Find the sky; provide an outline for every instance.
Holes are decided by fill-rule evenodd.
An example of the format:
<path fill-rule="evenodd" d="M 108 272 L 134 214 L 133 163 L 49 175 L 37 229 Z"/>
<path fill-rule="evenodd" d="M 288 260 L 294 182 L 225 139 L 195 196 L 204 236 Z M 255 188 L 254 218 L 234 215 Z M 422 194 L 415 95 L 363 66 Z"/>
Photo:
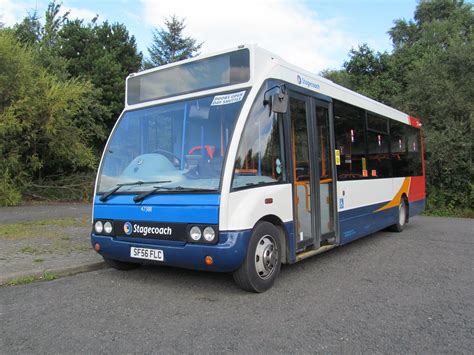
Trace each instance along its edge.
<path fill-rule="evenodd" d="M 341 68 L 351 48 L 363 43 L 378 51 L 390 51 L 392 47 L 387 31 L 393 26 L 393 21 L 400 18 L 411 19 L 417 4 L 416 0 L 242 0 L 235 1 L 211 0 L 62 0 L 63 11 L 71 10 L 70 18 L 82 18 L 88 21 L 99 14 L 99 21 L 119 22 L 125 24 L 131 35 L 135 36 L 139 50 L 148 55 L 147 47 L 151 44 L 153 28 L 163 27 L 165 18 L 175 15 L 185 19 L 186 27 L 184 33 L 204 43 L 200 53 L 208 53 L 233 47 L 243 44 L 255 43 L 275 53 L 291 63 L 313 72 L 317 73 L 324 69 L 336 69 Z M 11 26 L 36 9 L 42 17 L 49 1 L 41 0 L 0 0 L 0 22 Z"/>

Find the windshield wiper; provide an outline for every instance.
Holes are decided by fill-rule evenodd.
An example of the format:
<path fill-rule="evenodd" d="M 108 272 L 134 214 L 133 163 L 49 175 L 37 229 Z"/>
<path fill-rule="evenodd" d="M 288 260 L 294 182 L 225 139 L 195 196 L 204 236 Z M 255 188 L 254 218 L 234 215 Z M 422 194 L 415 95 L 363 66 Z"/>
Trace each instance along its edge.
<path fill-rule="evenodd" d="M 108 198 L 109 197 L 116 192 L 121 188 L 124 186 L 130 186 L 147 184 L 164 183 L 168 183 L 172 181 L 136 181 L 134 182 L 117 184 L 113 189 L 103 194 L 100 198 L 100 202 L 105 202 Z"/>
<path fill-rule="evenodd" d="M 170 188 L 169 189 L 169 190 L 173 191 L 177 191 L 194 192 L 214 192 L 218 190 L 214 189 L 193 187 L 188 187 L 176 186 L 178 187 Z"/>
<path fill-rule="evenodd" d="M 141 201 L 148 196 L 153 194 L 160 190 L 174 191 L 195 192 L 215 192 L 216 190 L 217 189 L 197 188 L 188 188 L 180 186 L 174 187 L 173 187 L 154 186 L 152 190 L 148 191 L 146 191 L 138 195 L 133 198 L 134 202 L 139 202 Z"/>

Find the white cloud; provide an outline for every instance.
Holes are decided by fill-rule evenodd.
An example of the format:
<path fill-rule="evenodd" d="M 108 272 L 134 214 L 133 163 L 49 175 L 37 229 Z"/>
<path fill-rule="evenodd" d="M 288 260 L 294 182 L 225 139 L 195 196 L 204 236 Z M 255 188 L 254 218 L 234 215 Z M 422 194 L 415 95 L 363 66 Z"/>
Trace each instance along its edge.
<path fill-rule="evenodd" d="M 44 19 L 44 12 L 45 12 L 49 1 L 45 1 L 27 0 L 23 1 L 5 0 L 0 0 L 0 22 L 4 23 L 7 26 L 12 26 L 23 19 L 28 13 L 32 13 L 36 10 L 42 22 Z M 85 19 L 86 22 L 92 20 L 98 13 L 84 8 L 71 7 L 64 3 L 63 3 L 60 10 L 60 15 L 62 15 L 68 11 L 70 12 L 69 18 L 72 19 L 78 18 Z M 99 20 L 105 20 L 105 18 L 99 14 Z"/>
<path fill-rule="evenodd" d="M 88 9 L 82 8 L 70 7 L 66 5 L 61 6 L 60 14 L 62 15 L 67 12 L 69 11 L 70 12 L 68 18 L 71 19 L 80 18 L 78 19 L 83 19 L 87 22 L 91 21 L 92 19 L 98 15 L 98 13 L 90 10 Z M 105 20 L 100 14 L 99 15 L 99 20 Z"/>
<path fill-rule="evenodd" d="M 18 22 L 25 16 L 26 16 L 28 11 L 30 12 L 34 10 L 35 8 L 34 4 L 22 2 L 23 1 L 4 0 L 0 0 L 0 22 L 4 23 L 7 26 L 11 26 Z"/>
<path fill-rule="evenodd" d="M 337 18 L 321 19 L 315 11 L 311 9 L 300 0 L 290 1 L 258 0 L 242 0 L 234 2 L 205 0 L 194 1 L 176 0 L 141 0 L 144 6 L 143 15 L 147 24 L 157 27 L 163 27 L 164 19 L 174 14 L 186 19 L 186 34 L 205 42 L 201 51 L 210 52 L 223 49 L 245 43 L 256 43 L 273 52 L 292 63 L 314 72 L 330 67 L 335 68 L 340 66 L 351 47 L 359 42 L 349 33 L 340 29 L 343 19 Z"/>

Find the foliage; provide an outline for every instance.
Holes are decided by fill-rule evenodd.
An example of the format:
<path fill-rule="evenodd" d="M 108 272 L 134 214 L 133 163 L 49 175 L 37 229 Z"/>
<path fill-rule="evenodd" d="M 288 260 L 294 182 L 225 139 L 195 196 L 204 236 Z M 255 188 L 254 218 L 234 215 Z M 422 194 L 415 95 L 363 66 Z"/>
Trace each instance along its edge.
<path fill-rule="evenodd" d="M 89 106 L 95 92 L 91 82 L 78 79 L 60 80 L 38 64 L 37 55 L 32 49 L 21 46 L 8 31 L 0 31 L 0 67 L 4 68 L 0 76 L 0 170 L 3 171 L 2 190 L 26 192 L 33 182 L 46 176 L 56 174 L 70 174 L 94 169 L 98 159 L 88 144 L 87 132 L 91 130 L 96 131 L 96 124 L 82 119 L 81 115 L 86 111 L 92 109 Z M 14 204 L 11 198 L 2 198 L 3 204 Z M 16 189 L 11 189 L 12 184 Z"/>
<path fill-rule="evenodd" d="M 82 20 L 76 19 L 65 23 L 59 32 L 57 54 L 68 61 L 66 69 L 70 77 L 83 77 L 88 79 L 101 89 L 97 99 L 104 109 L 93 120 L 102 120 L 105 130 L 110 131 L 122 110 L 125 97 L 125 79 L 127 75 L 140 69 L 142 60 L 142 54 L 138 53 L 135 38 L 129 34 L 124 25 L 116 23 L 111 24 L 106 21 L 99 25 L 94 22 L 85 25 Z"/>
<path fill-rule="evenodd" d="M 92 82 L 97 89 L 95 93 L 94 110 L 88 112 L 89 118 L 102 125 L 102 131 L 109 132 L 123 109 L 125 90 L 125 78 L 132 72 L 138 71 L 141 67 L 142 55 L 138 52 L 134 36 L 130 36 L 124 24 L 104 22 L 98 25 L 96 16 L 86 25 L 83 20 L 75 19 L 69 19 L 69 11 L 60 16 L 61 5 L 52 0 L 45 13 L 45 22 L 42 26 L 36 11 L 29 15 L 20 23 L 14 26 L 13 30 L 19 41 L 32 47 L 39 54 L 37 57 L 41 65 L 57 76 L 64 79 L 81 77 Z M 102 149 L 106 135 L 101 135 L 95 142 L 95 148 Z"/>
<path fill-rule="evenodd" d="M 170 19 L 166 19 L 165 22 L 166 29 L 153 29 L 153 43 L 148 49 L 150 57 L 149 61 L 145 61 L 145 67 L 149 68 L 158 66 L 193 57 L 197 54 L 203 43 L 197 43 L 197 41 L 191 37 L 184 37 L 183 32 L 185 28 L 184 19 L 180 19 L 174 15 Z"/>
<path fill-rule="evenodd" d="M 142 57 L 137 48 L 135 39 L 122 24 L 104 22 L 98 25 L 96 17 L 86 24 L 81 19 L 70 20 L 68 11 L 61 15 L 61 4 L 53 0 L 48 6 L 42 21 L 35 10 L 11 28 L 0 28 L 0 130 L 0 168 L 3 172 L 0 178 L 0 204 L 11 205 L 19 203 L 21 194 L 43 199 L 79 199 L 90 198 L 93 188 L 93 174 L 106 138 L 123 108 L 126 75 L 140 70 Z"/>
<path fill-rule="evenodd" d="M 0 176 L 0 205 L 1 207 L 18 205 L 21 201 L 21 194 L 16 187 L 7 169 Z"/>
<path fill-rule="evenodd" d="M 393 28 L 389 31 L 394 48 L 392 53 L 375 53 L 366 45 L 360 46 L 358 50 L 352 50 L 343 70 L 322 72 L 326 77 L 347 87 L 421 118 L 423 125 L 428 193 L 428 211 L 442 211 L 453 214 L 455 210 L 473 209 L 473 166 L 472 162 L 474 106 L 474 16 L 471 5 L 459 0 L 422 0 L 417 7 L 414 16 L 414 21 L 396 20 Z"/>

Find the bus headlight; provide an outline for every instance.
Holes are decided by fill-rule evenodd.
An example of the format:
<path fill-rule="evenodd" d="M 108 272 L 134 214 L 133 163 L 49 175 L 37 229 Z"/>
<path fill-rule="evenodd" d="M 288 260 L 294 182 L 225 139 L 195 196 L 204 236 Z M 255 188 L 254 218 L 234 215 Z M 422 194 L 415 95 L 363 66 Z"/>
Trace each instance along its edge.
<path fill-rule="evenodd" d="M 100 221 L 96 221 L 95 225 L 94 226 L 95 232 L 99 234 L 102 233 L 103 229 L 103 223 Z"/>
<path fill-rule="evenodd" d="M 201 231 L 199 227 L 198 226 L 194 226 L 190 229 L 189 234 L 190 238 L 194 241 L 199 241 L 201 237 Z"/>
<path fill-rule="evenodd" d="M 105 233 L 109 234 L 112 233 L 113 228 L 111 222 L 108 221 L 104 223 L 104 228 L 103 226 Z"/>
<path fill-rule="evenodd" d="M 208 242 L 213 242 L 215 237 L 215 232 L 213 228 L 211 227 L 206 227 L 203 232 L 204 239 Z"/>

